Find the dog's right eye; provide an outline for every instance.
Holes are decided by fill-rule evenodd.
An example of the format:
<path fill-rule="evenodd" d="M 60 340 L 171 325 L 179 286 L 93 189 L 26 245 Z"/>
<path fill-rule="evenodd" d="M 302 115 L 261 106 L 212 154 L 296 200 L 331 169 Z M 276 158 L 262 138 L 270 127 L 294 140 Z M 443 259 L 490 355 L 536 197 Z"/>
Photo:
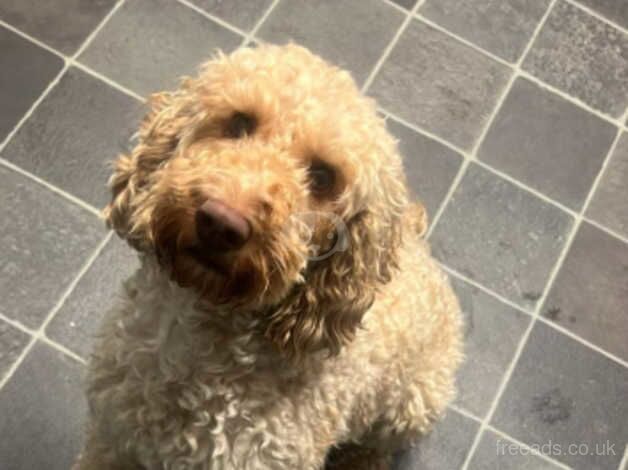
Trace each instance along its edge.
<path fill-rule="evenodd" d="M 253 115 L 241 112 L 235 112 L 228 120 L 225 126 L 224 132 L 226 137 L 234 139 L 237 139 L 252 135 L 254 133 L 257 126 L 257 119 Z"/>

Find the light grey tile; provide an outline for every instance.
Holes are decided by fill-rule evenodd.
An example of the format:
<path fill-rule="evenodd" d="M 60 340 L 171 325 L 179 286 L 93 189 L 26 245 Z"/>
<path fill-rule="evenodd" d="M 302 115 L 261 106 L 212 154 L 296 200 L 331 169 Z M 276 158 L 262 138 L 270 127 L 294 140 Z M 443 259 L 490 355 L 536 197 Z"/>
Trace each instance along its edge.
<path fill-rule="evenodd" d="M 572 218 L 567 214 L 473 163 L 467 171 L 444 211 L 431 236 L 435 256 L 447 265 L 514 302 L 525 307 L 534 307 L 543 292 L 550 273 L 562 249 L 572 225 Z"/>
<path fill-rule="evenodd" d="M 407 9 L 408 10 L 412 9 L 415 5 L 417 1 L 418 0 L 391 0 L 395 3 L 403 8 Z"/>
<path fill-rule="evenodd" d="M 611 124 L 525 79 L 517 79 L 496 117 L 478 152 L 478 158 L 572 209 L 580 210 L 600 169 L 618 129 Z"/>
<path fill-rule="evenodd" d="M 0 226 L 0 312 L 10 318 L 14 319 L 31 328 L 37 328 L 55 304 L 104 235 L 99 218 L 13 171 L 0 166 L 0 220 L 7 222 Z"/>
<path fill-rule="evenodd" d="M 452 276 L 452 284 L 458 297 L 464 317 L 465 331 L 464 340 L 465 360 L 457 374 L 458 395 L 457 403 L 463 408 L 482 418 L 486 415 L 507 369 L 514 356 L 516 349 L 523 334 L 530 321 L 530 317 L 484 293 L 478 289 Z"/>
<path fill-rule="evenodd" d="M 624 133 L 621 137 L 602 176 L 599 184 L 588 208 L 587 215 L 596 221 L 628 238 L 628 134 Z"/>
<path fill-rule="evenodd" d="M 34 0 L 3 0 L 0 4 L 0 19 L 1 19 L 58 50 L 69 55 L 73 54 L 114 6 L 116 0 L 55 0 L 54 2 Z"/>
<path fill-rule="evenodd" d="M 435 215 L 447 193 L 458 171 L 463 159 L 461 155 L 445 146 L 389 118 L 386 123 L 389 130 L 399 141 L 399 149 L 402 155 L 408 185 L 413 196 L 418 198 L 425 206 L 430 218 Z"/>
<path fill-rule="evenodd" d="M 5 376 L 5 375 L 18 358 L 26 346 L 30 338 L 29 335 L 13 327 L 0 319 L 0 382 Z"/>
<path fill-rule="evenodd" d="M 370 91 L 383 107 L 407 121 L 434 133 L 459 147 L 469 150 L 478 137 L 505 86 L 510 73 L 509 69 L 441 32 L 414 20 L 404 32 L 377 75 Z"/>
<path fill-rule="evenodd" d="M 420 14 L 486 50 L 508 61 L 516 62 L 524 50 L 535 29 L 549 5 L 550 0 L 427 0 L 419 9 Z"/>
<path fill-rule="evenodd" d="M 83 357 L 87 357 L 91 351 L 93 340 L 104 314 L 119 301 L 123 281 L 129 277 L 139 266 L 136 253 L 121 240 L 115 238 L 110 241 L 96 260 L 77 285 L 47 328 L 47 335 L 52 339 L 67 347 Z"/>
<path fill-rule="evenodd" d="M 0 393 L 0 460 L 3 470 L 67 470 L 71 467 L 80 448 L 84 433 L 82 423 L 86 408 L 82 390 L 82 381 L 83 369 L 82 365 L 46 345 L 38 344 L 29 353 L 23 362 Z"/>
<path fill-rule="evenodd" d="M 559 0 L 553 9 L 535 42 L 524 63 L 524 68 L 542 80 L 569 93 L 595 108 L 616 117 L 622 116 L 628 103 L 628 36 L 618 30 L 563 0 Z"/>
<path fill-rule="evenodd" d="M 209 13 L 222 19 L 247 32 L 251 30 L 272 4 L 272 0 L 192 0 L 192 2 Z"/>
<path fill-rule="evenodd" d="M 263 25 L 258 35 L 261 39 L 275 43 L 284 43 L 292 41 L 309 48 L 331 62 L 351 72 L 356 80 L 361 83 L 365 80 L 402 23 L 404 17 L 403 13 L 379 0 L 292 0 L 280 2 Z"/>
<path fill-rule="evenodd" d="M 176 86 L 179 78 L 185 75 L 195 74 L 199 65 L 208 59 L 219 49 L 229 52 L 237 47 L 243 38 L 212 21 L 195 11 L 175 1 L 167 0 L 134 0 L 124 4 L 112 17 L 80 58 L 81 61 L 110 78 L 141 94 L 145 94 Z"/>
<path fill-rule="evenodd" d="M 628 361 L 628 245 L 584 221 L 580 227 L 576 236 L 545 303 L 542 311 L 544 316 L 561 325 L 602 348 Z"/>
<path fill-rule="evenodd" d="M 628 389 L 628 369 L 616 363 L 570 338 L 541 323 L 537 322 L 498 407 L 491 423 L 516 439 L 530 445 L 543 445 L 550 442 L 559 446 L 563 453 L 555 458 L 578 470 L 616 470 L 622 457 L 624 447 L 628 439 L 628 401 L 625 394 Z M 587 446 L 586 452 L 569 446 Z M 605 451 L 604 446 L 607 442 L 615 446 Z"/>
<path fill-rule="evenodd" d="M 594 11 L 605 17 L 609 20 L 614 22 L 624 28 L 628 29 L 628 3 L 624 0 L 579 0 L 579 3 L 590 8 Z"/>

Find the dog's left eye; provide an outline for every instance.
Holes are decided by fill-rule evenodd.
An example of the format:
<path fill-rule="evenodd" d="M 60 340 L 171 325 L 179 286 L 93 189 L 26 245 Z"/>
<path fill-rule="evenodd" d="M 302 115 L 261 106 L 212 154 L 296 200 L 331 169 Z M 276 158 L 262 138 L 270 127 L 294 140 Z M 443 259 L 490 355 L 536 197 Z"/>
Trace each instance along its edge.
<path fill-rule="evenodd" d="M 315 161 L 309 165 L 308 172 L 310 189 L 313 195 L 317 197 L 323 197 L 330 194 L 336 186 L 336 172 L 334 168 L 325 162 Z"/>
<path fill-rule="evenodd" d="M 255 131 L 257 126 L 257 119 L 253 115 L 241 112 L 235 112 L 228 120 L 225 126 L 225 136 L 229 138 L 236 139 L 252 135 Z"/>

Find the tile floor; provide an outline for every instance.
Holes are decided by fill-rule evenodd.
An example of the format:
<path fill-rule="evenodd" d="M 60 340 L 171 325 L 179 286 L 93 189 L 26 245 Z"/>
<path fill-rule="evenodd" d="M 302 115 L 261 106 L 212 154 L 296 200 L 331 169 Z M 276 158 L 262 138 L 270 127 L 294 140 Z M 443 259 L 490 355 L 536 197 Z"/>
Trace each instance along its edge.
<path fill-rule="evenodd" d="M 79 385 L 93 334 L 118 285 L 137 265 L 132 252 L 104 230 L 96 214 L 107 199 L 105 163 L 125 148 L 142 112 L 141 96 L 172 84 L 217 48 L 229 51 L 253 41 L 298 41 L 351 71 L 367 93 L 376 98 L 402 148 L 412 190 L 426 203 L 433 221 L 429 235 L 436 255 L 451 274 L 465 313 L 467 361 L 459 373 L 460 397 L 434 432 L 397 459 L 397 469 L 541 469 L 626 470 L 628 431 L 628 3 L 624 0 L 418 0 L 55 0 L 0 0 L 0 413 L 0 467 L 4 470 L 67 469 L 80 446 L 84 404 Z"/>

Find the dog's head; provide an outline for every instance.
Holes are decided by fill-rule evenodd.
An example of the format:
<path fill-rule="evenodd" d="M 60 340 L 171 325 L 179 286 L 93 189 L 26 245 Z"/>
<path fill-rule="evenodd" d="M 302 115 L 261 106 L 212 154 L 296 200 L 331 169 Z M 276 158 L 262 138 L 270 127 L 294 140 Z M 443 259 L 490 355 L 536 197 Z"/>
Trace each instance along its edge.
<path fill-rule="evenodd" d="M 258 311 L 265 316 L 266 334 L 283 350 L 292 355 L 323 347 L 336 351 L 343 342 L 351 338 L 380 285 L 390 280 L 401 238 L 401 216 L 407 202 L 401 160 L 371 100 L 363 97 L 348 74 L 331 66 L 301 47 L 293 46 L 246 49 L 208 61 L 197 78 L 185 80 L 178 91 L 154 95 L 150 102 L 151 110 L 141 126 L 138 144 L 130 155 L 119 156 L 110 184 L 114 196 L 104 215 L 117 233 L 139 250 L 156 255 L 162 265 L 179 285 L 196 290 L 207 303 Z"/>

